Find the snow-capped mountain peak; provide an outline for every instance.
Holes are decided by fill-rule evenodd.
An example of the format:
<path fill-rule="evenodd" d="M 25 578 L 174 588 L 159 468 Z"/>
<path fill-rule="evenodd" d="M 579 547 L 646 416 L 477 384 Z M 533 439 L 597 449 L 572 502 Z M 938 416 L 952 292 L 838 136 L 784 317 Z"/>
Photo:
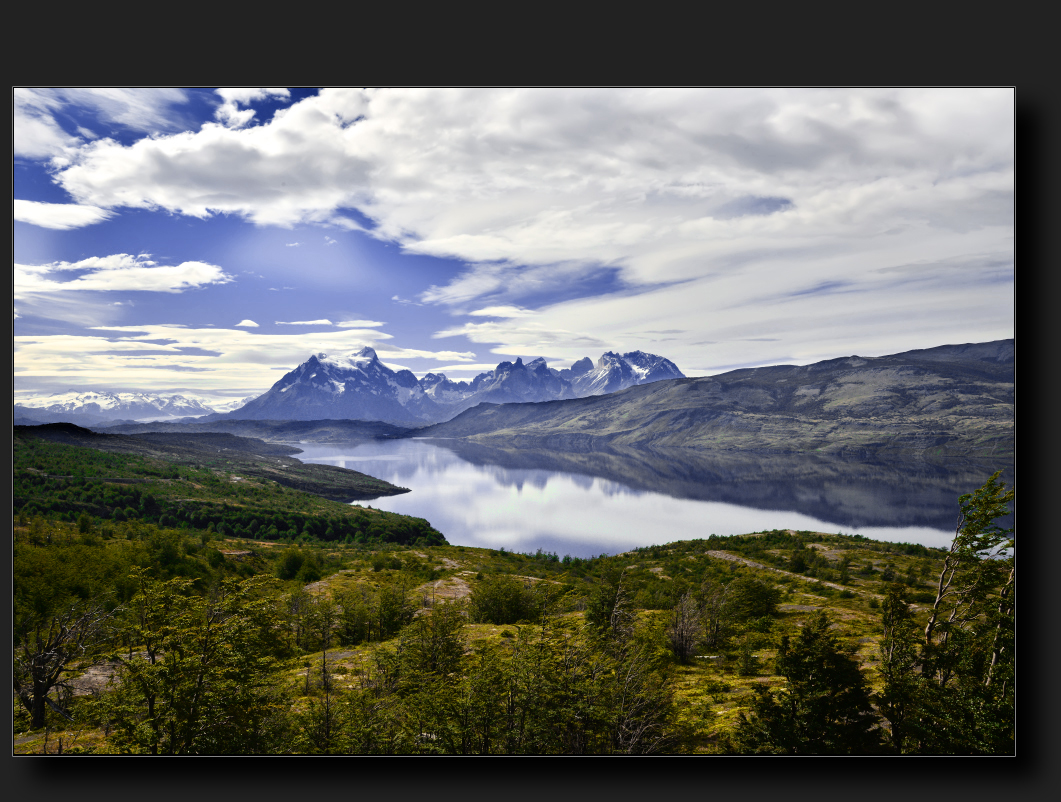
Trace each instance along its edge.
<path fill-rule="evenodd" d="M 110 392 L 70 390 L 64 393 L 32 397 L 21 402 L 16 408 L 43 422 L 65 420 L 76 423 L 90 423 L 121 419 L 142 420 L 154 420 L 183 417 L 197 417 L 210 414 L 216 411 L 198 399 L 176 394 L 170 396 L 137 392 Z"/>
<path fill-rule="evenodd" d="M 371 347 L 364 347 L 358 351 L 347 355 L 331 355 L 324 353 L 319 353 L 311 358 L 323 365 L 343 370 L 363 370 L 375 363 L 380 364 L 376 353 Z"/>
<path fill-rule="evenodd" d="M 454 382 L 442 374 L 429 373 L 419 380 L 408 370 L 393 371 L 381 362 L 371 347 L 346 354 L 317 353 L 279 380 L 269 391 L 229 414 L 236 418 L 269 419 L 349 419 L 380 420 L 406 424 L 446 420 L 479 403 L 515 403 L 553 401 L 606 393 L 661 379 L 684 377 L 669 360 L 637 350 L 624 354 L 608 351 L 594 363 L 585 357 L 563 371 L 549 368 L 544 357 L 536 357 L 525 363 L 521 357 L 499 363 L 493 371 L 478 374 L 471 382 Z"/>
<path fill-rule="evenodd" d="M 381 420 L 399 423 L 419 423 L 433 420 L 437 415 L 436 405 L 409 370 L 394 371 L 382 363 L 373 348 L 365 347 L 348 354 L 317 353 L 283 377 L 266 393 L 231 413 L 232 417 L 242 419 L 348 419 Z"/>

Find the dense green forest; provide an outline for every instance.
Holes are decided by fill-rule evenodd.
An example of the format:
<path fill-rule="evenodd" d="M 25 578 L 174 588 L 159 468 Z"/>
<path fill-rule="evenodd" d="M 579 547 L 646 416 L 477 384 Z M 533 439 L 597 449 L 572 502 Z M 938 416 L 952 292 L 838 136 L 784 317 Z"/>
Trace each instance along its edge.
<path fill-rule="evenodd" d="M 961 522 L 949 551 L 817 532 L 783 530 L 669 543 L 591 559 L 452 546 L 425 521 L 332 502 L 263 481 L 236 481 L 223 473 L 29 439 L 15 442 L 13 524 L 14 750 L 26 754 L 1010 754 L 1014 751 L 1014 565 L 1012 532 L 995 525 L 1014 497 L 995 477 L 959 502 Z"/>

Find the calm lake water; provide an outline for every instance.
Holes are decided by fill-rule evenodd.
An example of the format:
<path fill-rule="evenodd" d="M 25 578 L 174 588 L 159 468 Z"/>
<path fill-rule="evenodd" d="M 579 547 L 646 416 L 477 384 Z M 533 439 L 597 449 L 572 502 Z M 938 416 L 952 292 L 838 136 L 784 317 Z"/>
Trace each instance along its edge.
<path fill-rule="evenodd" d="M 539 550 L 581 557 L 620 553 L 632 548 L 680 540 L 784 528 L 863 535 L 875 539 L 945 547 L 952 541 L 959 495 L 979 487 L 997 466 L 968 460 L 949 463 L 884 464 L 814 456 L 759 457 L 742 454 L 705 455 L 688 452 L 575 453 L 492 449 L 453 440 L 409 439 L 350 444 L 298 443 L 301 461 L 335 465 L 356 470 L 411 489 L 410 493 L 357 503 L 426 519 L 453 544 L 532 552 Z"/>

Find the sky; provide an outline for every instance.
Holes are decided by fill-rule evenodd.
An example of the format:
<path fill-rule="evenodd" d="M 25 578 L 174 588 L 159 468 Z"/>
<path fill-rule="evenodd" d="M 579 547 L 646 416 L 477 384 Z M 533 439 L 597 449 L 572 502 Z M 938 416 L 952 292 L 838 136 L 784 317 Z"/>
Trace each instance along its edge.
<path fill-rule="evenodd" d="M 668 357 L 689 377 L 770 364 L 804 364 L 845 355 L 878 356 L 912 349 L 1014 337 L 1014 92 L 1011 88 L 875 89 L 551 89 L 15 88 L 13 92 L 13 328 L 15 401 L 64 391 L 178 393 L 217 403 L 258 395 L 314 353 L 347 354 L 369 345 L 389 367 L 467 380 L 507 359 L 544 357 L 555 368 L 610 351 L 642 350 Z"/>

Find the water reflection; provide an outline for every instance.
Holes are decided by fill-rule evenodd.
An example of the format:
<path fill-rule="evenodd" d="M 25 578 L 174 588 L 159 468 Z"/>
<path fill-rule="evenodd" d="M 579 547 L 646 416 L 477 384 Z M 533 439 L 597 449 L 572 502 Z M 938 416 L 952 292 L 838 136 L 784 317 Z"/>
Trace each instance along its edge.
<path fill-rule="evenodd" d="M 586 453 L 491 448 L 460 440 L 383 440 L 349 445 L 300 444 L 299 459 L 355 469 L 411 489 L 410 493 L 369 502 L 375 507 L 426 518 L 454 544 L 529 551 L 540 548 L 563 555 L 590 556 L 675 540 L 783 528 L 859 533 L 878 539 L 946 546 L 953 535 L 958 496 L 981 485 L 997 466 L 976 460 L 933 461 L 846 459 L 821 455 L 758 455 L 745 453 L 631 449 Z M 1012 480 L 1012 464 L 1003 477 Z"/>

